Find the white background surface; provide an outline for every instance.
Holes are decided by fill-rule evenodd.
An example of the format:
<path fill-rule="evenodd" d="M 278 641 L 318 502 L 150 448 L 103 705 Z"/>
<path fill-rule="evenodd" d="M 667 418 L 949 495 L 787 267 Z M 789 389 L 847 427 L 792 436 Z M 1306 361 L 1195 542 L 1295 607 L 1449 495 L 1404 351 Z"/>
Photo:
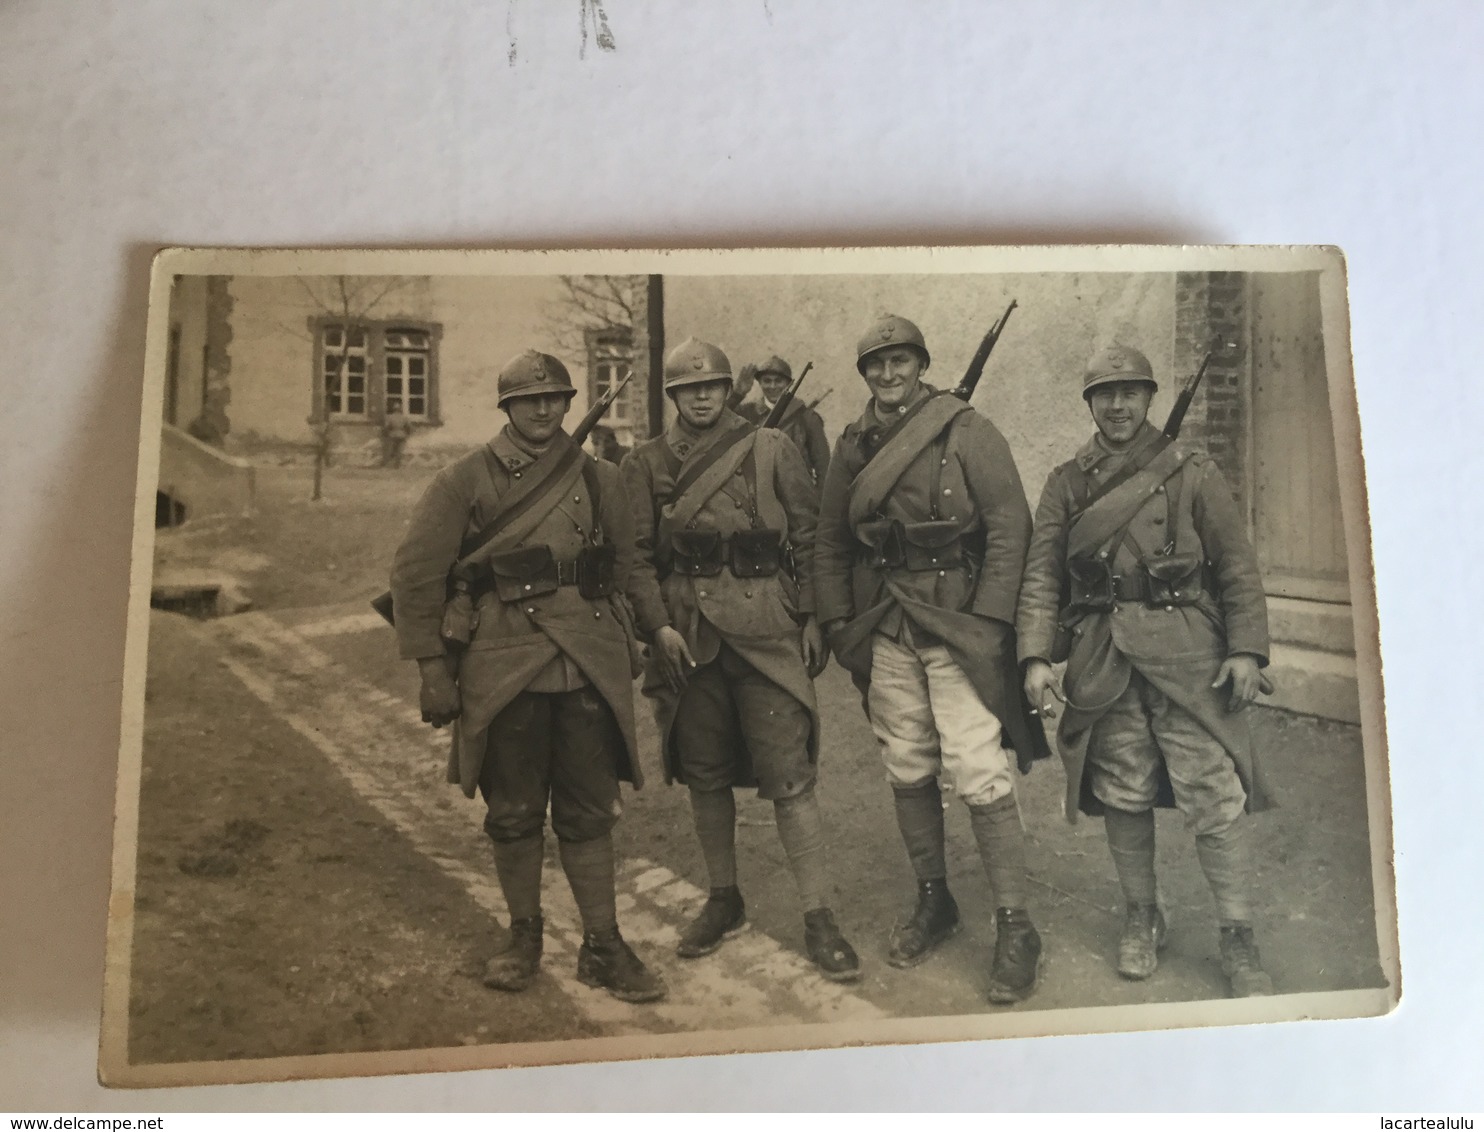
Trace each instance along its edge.
<path fill-rule="evenodd" d="M 1484 9 L 1468 3 L 956 2 L 822 0 L 607 0 L 617 51 L 580 50 L 579 0 L 139 2 L 11 0 L 0 5 L 0 582 L 0 1109 L 681 1107 L 1322 1108 L 1398 1110 L 1480 1108 L 1477 1060 L 1484 1045 L 1479 620 L 1480 336 L 1479 156 Z M 1393 770 L 1405 998 L 1386 1020 L 137 1093 L 107 1093 L 94 1080 L 147 269 L 154 248 L 167 244 L 694 245 L 1033 241 L 1338 243 L 1349 254 L 1356 373 L 1369 472 Z"/>

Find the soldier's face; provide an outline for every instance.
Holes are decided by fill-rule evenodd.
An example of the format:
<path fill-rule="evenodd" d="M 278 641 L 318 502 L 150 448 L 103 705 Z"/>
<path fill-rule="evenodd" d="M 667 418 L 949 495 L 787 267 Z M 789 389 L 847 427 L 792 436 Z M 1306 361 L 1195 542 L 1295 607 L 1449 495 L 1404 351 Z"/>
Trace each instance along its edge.
<path fill-rule="evenodd" d="M 789 385 L 790 381 L 782 375 L 771 372 L 760 374 L 757 378 L 757 382 L 769 403 L 775 403 Z"/>
<path fill-rule="evenodd" d="M 864 377 L 878 406 L 887 409 L 895 408 L 909 400 L 916 391 L 927 365 L 922 355 L 907 346 L 878 351 L 867 358 L 864 365 Z"/>
<path fill-rule="evenodd" d="M 1118 381 L 1097 387 L 1089 396 L 1090 409 L 1094 420 L 1103 437 L 1114 446 L 1128 443 L 1136 436 L 1146 419 L 1153 392 L 1147 383 L 1136 381 Z"/>
<path fill-rule="evenodd" d="M 560 429 L 570 403 L 570 396 L 557 393 L 546 393 L 514 398 L 506 402 L 505 409 L 513 428 L 528 441 L 539 445 L 551 440 Z"/>
<path fill-rule="evenodd" d="M 731 383 L 725 379 L 711 381 L 681 386 L 674 390 L 674 397 L 678 413 L 687 424 L 696 429 L 705 429 L 714 425 L 720 418 Z"/>

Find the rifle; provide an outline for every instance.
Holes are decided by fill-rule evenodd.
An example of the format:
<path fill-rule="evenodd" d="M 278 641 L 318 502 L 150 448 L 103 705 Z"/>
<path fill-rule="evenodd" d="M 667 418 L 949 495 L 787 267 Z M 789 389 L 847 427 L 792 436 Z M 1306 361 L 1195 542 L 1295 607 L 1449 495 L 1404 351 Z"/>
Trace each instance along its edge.
<path fill-rule="evenodd" d="M 620 381 L 614 384 L 595 402 L 570 434 L 571 440 L 579 447 L 583 444 L 593 429 L 633 376 L 632 371 Z M 393 595 L 387 590 L 370 601 L 372 608 L 386 620 L 389 625 L 394 625 Z M 464 557 L 451 568 L 450 576 L 468 560 Z M 476 555 L 484 548 L 479 547 L 469 557 Z"/>
<path fill-rule="evenodd" d="M 809 361 L 803 369 L 779 398 L 760 427 L 767 428 L 776 428 L 794 398 L 804 379 L 812 368 L 813 362 Z"/>
<path fill-rule="evenodd" d="M 1214 348 L 1206 353 L 1193 377 L 1184 384 L 1169 415 L 1162 434 L 1172 442 L 1177 439 L 1183 420 L 1196 392 L 1204 377 L 1215 352 Z"/>
<path fill-rule="evenodd" d="M 833 387 L 807 404 L 806 408 L 813 411 L 829 397 L 833 391 Z"/>
<path fill-rule="evenodd" d="M 957 386 L 951 391 L 953 395 L 966 402 L 969 401 L 981 377 L 986 364 L 1011 314 L 1018 304 L 1016 300 L 1012 299 L 1004 312 L 984 336 L 963 377 Z"/>

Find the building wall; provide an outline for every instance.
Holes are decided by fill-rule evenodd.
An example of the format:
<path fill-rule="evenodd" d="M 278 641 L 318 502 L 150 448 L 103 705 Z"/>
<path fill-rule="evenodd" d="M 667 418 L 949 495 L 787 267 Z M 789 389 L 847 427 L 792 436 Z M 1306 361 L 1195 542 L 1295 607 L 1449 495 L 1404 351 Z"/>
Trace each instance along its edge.
<path fill-rule="evenodd" d="M 1052 467 L 1069 458 L 1091 433 L 1092 425 L 1079 391 L 1086 359 L 1100 346 L 1117 340 L 1148 353 L 1162 384 L 1151 417 L 1161 422 L 1171 402 L 1175 300 L 1172 274 L 1078 273 L 1061 275 L 708 277 L 668 275 L 665 279 L 665 333 L 671 345 L 692 334 L 721 346 L 735 367 L 779 353 L 798 371 L 810 359 L 815 365 L 800 394 L 808 401 L 832 390 L 819 409 L 831 442 L 863 409 L 868 392 L 855 367 L 855 344 L 862 331 L 884 312 L 911 318 L 922 328 L 932 359 L 928 380 L 942 388 L 957 384 L 985 332 L 1013 297 L 1018 303 L 979 384 L 974 403 L 1006 434 L 1033 506 Z"/>
<path fill-rule="evenodd" d="M 505 419 L 497 406 L 496 377 L 507 360 L 531 346 L 557 354 L 569 368 L 579 391 L 573 410 L 579 414 L 587 408 L 586 358 L 559 350 L 549 330 L 548 307 L 559 294 L 553 278 L 403 277 L 373 305 L 367 305 L 384 290 L 384 281 L 351 280 L 351 315 L 382 321 L 432 322 L 441 325 L 436 361 L 439 387 L 440 424 L 416 425 L 406 447 L 410 455 L 422 452 L 433 458 L 483 442 L 501 428 Z M 229 445 L 241 451 L 268 450 L 302 453 L 309 451 L 317 364 L 311 325 L 314 319 L 338 317 L 344 308 L 334 276 L 315 278 L 238 276 L 228 283 L 233 302 L 231 343 L 232 429 Z M 380 447 L 379 421 L 334 423 L 333 442 L 340 455 L 371 460 Z"/>

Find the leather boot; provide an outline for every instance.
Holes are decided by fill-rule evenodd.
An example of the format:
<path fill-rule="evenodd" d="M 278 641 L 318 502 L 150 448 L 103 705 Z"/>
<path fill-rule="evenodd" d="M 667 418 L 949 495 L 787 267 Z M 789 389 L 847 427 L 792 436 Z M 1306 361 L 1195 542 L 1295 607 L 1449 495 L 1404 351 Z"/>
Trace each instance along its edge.
<path fill-rule="evenodd" d="M 1271 979 L 1262 968 L 1259 950 L 1255 942 L 1253 930 L 1250 924 L 1221 925 L 1219 942 L 1223 971 L 1229 982 L 1233 997 L 1267 996 L 1275 993 Z"/>
<path fill-rule="evenodd" d="M 808 956 L 825 978 L 837 982 L 853 982 L 861 976 L 860 962 L 856 953 L 840 931 L 829 908 L 818 908 L 805 913 L 805 943 Z"/>
<path fill-rule="evenodd" d="M 486 966 L 482 981 L 486 987 L 511 992 L 523 991 L 529 986 L 538 971 L 543 949 L 543 920 L 541 916 L 512 920 L 506 947 L 490 959 Z"/>
<path fill-rule="evenodd" d="M 1156 970 L 1158 963 L 1158 953 L 1165 945 L 1166 923 L 1158 904 L 1131 903 L 1127 906 L 1125 924 L 1119 941 L 1117 970 L 1119 975 L 1130 980 L 1148 979 Z"/>
<path fill-rule="evenodd" d="M 999 908 L 996 913 L 996 941 L 987 991 L 988 1001 L 1000 1005 L 1010 1005 L 1025 1000 L 1034 990 L 1038 979 L 1042 946 L 1040 938 L 1025 909 Z"/>
<path fill-rule="evenodd" d="M 715 952 L 724 940 L 742 931 L 746 924 L 745 905 L 738 886 L 713 888 L 696 918 L 683 930 L 675 952 L 679 957 L 687 959 L 698 958 Z"/>
<path fill-rule="evenodd" d="M 620 935 L 617 926 L 585 933 L 579 952 L 577 967 L 577 980 L 585 985 L 606 990 L 612 996 L 626 1002 L 642 1003 L 660 1000 L 668 991 L 661 976 L 646 967 Z"/>
<path fill-rule="evenodd" d="M 918 881 L 918 901 L 912 916 L 893 930 L 887 960 L 892 966 L 902 968 L 914 966 L 926 959 L 933 950 L 956 933 L 960 926 L 959 911 L 944 878 Z"/>

